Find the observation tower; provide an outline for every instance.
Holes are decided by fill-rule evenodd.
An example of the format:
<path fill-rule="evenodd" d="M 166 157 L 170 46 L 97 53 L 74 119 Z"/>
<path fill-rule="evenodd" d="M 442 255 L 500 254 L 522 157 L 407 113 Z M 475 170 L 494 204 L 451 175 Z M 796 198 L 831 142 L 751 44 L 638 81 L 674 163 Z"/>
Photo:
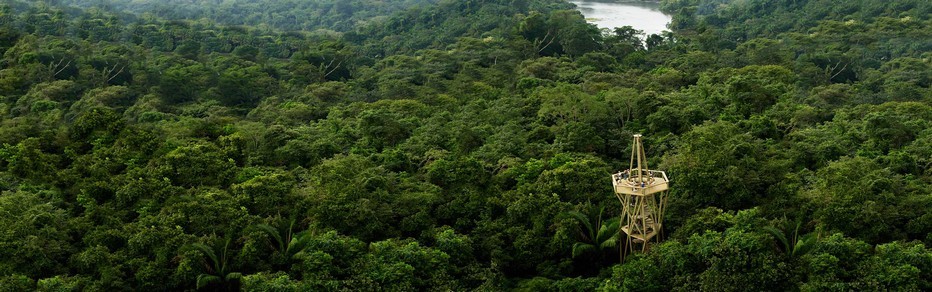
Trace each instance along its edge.
<path fill-rule="evenodd" d="M 621 202 L 622 210 L 621 215 L 620 228 L 626 237 L 626 244 L 621 254 L 622 258 L 629 252 L 637 251 L 639 246 L 641 251 L 647 251 L 650 240 L 661 233 L 663 214 L 667 199 L 668 187 L 669 180 L 663 171 L 649 169 L 642 141 L 642 135 L 636 134 L 633 138 L 630 166 L 627 170 L 611 175 L 615 194 Z"/>

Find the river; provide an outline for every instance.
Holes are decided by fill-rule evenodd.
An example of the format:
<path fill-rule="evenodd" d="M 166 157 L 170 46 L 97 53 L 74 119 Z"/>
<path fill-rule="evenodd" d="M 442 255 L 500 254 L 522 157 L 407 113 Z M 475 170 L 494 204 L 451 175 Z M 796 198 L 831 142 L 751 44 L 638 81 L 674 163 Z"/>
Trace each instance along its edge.
<path fill-rule="evenodd" d="M 602 0 L 588 1 L 590 0 L 570 0 L 569 2 L 575 4 L 577 8 L 587 19 L 591 23 L 595 24 L 600 28 L 614 29 L 614 28 L 628 25 L 638 30 L 642 30 L 647 35 L 660 33 L 666 29 L 666 25 L 672 20 L 672 17 L 664 14 L 659 10 L 659 2 L 641 2 Z"/>

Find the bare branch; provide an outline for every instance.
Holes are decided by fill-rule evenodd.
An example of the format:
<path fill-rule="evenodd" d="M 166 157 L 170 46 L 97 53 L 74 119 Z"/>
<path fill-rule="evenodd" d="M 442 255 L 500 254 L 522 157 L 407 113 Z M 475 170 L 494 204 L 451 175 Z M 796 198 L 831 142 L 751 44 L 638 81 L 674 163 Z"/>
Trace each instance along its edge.
<path fill-rule="evenodd" d="M 59 62 L 53 65 L 51 63 L 49 66 L 53 78 L 62 72 L 67 68 L 69 67 L 73 60 L 69 60 L 64 66 L 61 66 L 62 62 L 64 62 L 64 56 Z"/>
<path fill-rule="evenodd" d="M 340 61 L 337 65 L 327 72 L 326 73 L 324 76 L 325 78 L 332 74 L 333 73 L 337 70 L 339 69 L 342 64 L 343 61 Z M 332 60 L 331 63 L 332 65 Z M 329 69 L 329 64 L 328 67 Z"/>
<path fill-rule="evenodd" d="M 845 72 L 844 71 L 850 63 L 845 63 L 843 67 L 835 73 L 829 78 L 830 80 L 834 78 L 843 72 Z M 837 68 L 838 64 L 836 64 L 836 65 L 832 70 L 832 72 L 834 72 L 834 68 Z"/>
<path fill-rule="evenodd" d="M 538 53 L 540 53 L 547 48 L 554 42 L 555 38 L 555 36 L 550 38 L 550 40 L 547 44 L 542 47 L 539 46 L 548 39 L 546 37 L 550 37 L 552 31 L 548 31 L 544 38 L 536 42 L 535 46 L 539 48 L 537 52 Z"/>
<path fill-rule="evenodd" d="M 122 66 L 116 73 L 111 75 L 107 80 L 107 82 L 109 82 L 113 80 L 115 78 L 120 74 L 122 73 L 125 68 L 125 66 Z M 117 65 L 113 65 L 115 66 L 113 68 L 115 69 Z M 109 71 L 112 72 L 113 70 Z"/>
<path fill-rule="evenodd" d="M 59 66 L 64 62 L 64 58 L 61 58 L 58 63 L 54 64 L 54 65 L 50 63 L 49 65 L 50 71 L 54 71 L 53 68 L 57 68 Z"/>

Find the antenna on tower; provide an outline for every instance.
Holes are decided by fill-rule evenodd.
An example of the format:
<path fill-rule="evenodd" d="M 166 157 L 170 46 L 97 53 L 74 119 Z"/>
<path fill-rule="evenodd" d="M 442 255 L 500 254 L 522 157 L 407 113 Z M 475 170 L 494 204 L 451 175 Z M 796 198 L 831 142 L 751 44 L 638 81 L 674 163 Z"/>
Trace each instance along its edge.
<path fill-rule="evenodd" d="M 642 141 L 642 135 L 636 133 L 633 137 L 631 160 L 628 169 L 612 175 L 612 180 L 615 194 L 621 202 L 622 211 L 620 228 L 627 238 L 621 254 L 622 259 L 629 252 L 639 250 L 643 252 L 647 250 L 651 239 L 658 238 L 662 228 L 663 214 L 667 199 L 668 187 L 669 180 L 664 171 L 650 170 L 647 163 L 647 159 Z"/>

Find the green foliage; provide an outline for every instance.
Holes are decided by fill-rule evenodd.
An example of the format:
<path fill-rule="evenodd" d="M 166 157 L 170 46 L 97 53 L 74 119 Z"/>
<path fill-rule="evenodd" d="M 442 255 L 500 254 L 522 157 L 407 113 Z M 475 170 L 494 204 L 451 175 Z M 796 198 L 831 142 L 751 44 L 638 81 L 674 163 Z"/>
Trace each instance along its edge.
<path fill-rule="evenodd" d="M 315 230 L 311 229 L 298 232 L 294 232 L 296 221 L 293 219 L 287 222 L 283 222 L 277 228 L 267 224 L 258 224 L 253 227 L 264 233 L 268 238 L 269 245 L 275 249 L 276 254 L 273 254 L 273 264 L 281 266 L 288 266 L 293 262 L 297 255 L 307 249 L 311 241 L 315 234 Z"/>
<path fill-rule="evenodd" d="M 863 1 L 664 0 L 660 7 L 674 17 L 668 33 L 646 36 L 631 26 L 599 31 L 566 1 L 550 0 L 300 0 L 159 0 L 5 0 L 0 9 L 0 291 L 232 290 L 281 291 L 387 290 L 578 291 L 604 290 L 693 291 L 699 290 L 930 291 L 932 228 L 932 99 L 929 54 L 929 0 Z M 660 243 L 617 262 L 619 208 L 607 175 L 628 166 L 631 134 L 645 134 L 650 167 L 666 170 L 672 184 Z"/>
<path fill-rule="evenodd" d="M 0 287 L 3 287 L 4 291 L 15 291 L 34 290 L 36 282 L 28 277 L 20 274 L 11 274 L 13 275 L 4 276 L 0 281 Z"/>
<path fill-rule="evenodd" d="M 817 239 L 817 234 L 800 234 L 801 221 L 796 221 L 795 225 L 786 220 L 782 229 L 770 226 L 765 227 L 765 231 L 769 233 L 782 244 L 783 251 L 790 257 L 798 257 L 806 254 L 814 248 L 814 243 Z"/>
<path fill-rule="evenodd" d="M 0 250 L 0 255 L 5 259 L 0 266 L 0 270 L 5 275 L 12 275 L 17 274 L 34 279 L 63 273 L 65 268 L 60 263 L 66 262 L 69 254 L 73 253 L 73 247 L 68 243 L 70 229 L 67 211 L 55 206 L 53 194 L 47 191 L 36 193 L 29 191 L 5 192 L 0 197 L 0 217 L 0 221 L 3 225 L 5 231 L 2 235 L 3 246 Z M 22 280 L 8 279 L 19 283 Z"/>
<path fill-rule="evenodd" d="M 654 247 L 653 251 L 647 254 L 640 254 L 613 268 L 612 277 L 601 286 L 601 290 L 643 290 L 652 291 L 675 290 L 715 290 L 738 291 L 745 289 L 779 290 L 787 284 L 789 265 L 774 253 L 770 236 L 758 231 L 759 213 L 753 210 L 739 212 L 734 218 L 732 224 L 723 231 L 708 231 L 691 235 L 685 242 L 674 240 L 668 241 Z"/>
<path fill-rule="evenodd" d="M 234 161 L 226 156 L 212 143 L 197 143 L 190 146 L 185 146 L 179 147 L 165 154 L 163 160 L 159 163 L 161 167 L 159 168 L 164 176 L 170 179 L 176 185 L 188 187 L 205 185 L 208 186 L 226 186 L 235 169 Z"/>
<path fill-rule="evenodd" d="M 580 230 L 580 237 L 581 241 L 573 244 L 572 255 L 574 258 L 579 257 L 586 253 L 593 253 L 601 254 L 607 252 L 611 254 L 613 250 L 618 250 L 618 244 L 620 228 L 620 218 L 614 218 L 603 220 L 602 214 L 604 210 L 600 210 L 595 223 L 591 222 L 590 217 L 579 212 L 575 211 L 568 212 L 567 215 L 573 218 L 581 225 Z"/>
<path fill-rule="evenodd" d="M 212 247 L 201 243 L 192 244 L 191 247 L 198 251 L 204 256 L 203 263 L 205 272 L 197 276 L 196 287 L 199 290 L 217 290 L 222 291 L 239 290 L 242 279 L 242 274 L 238 272 L 231 272 L 230 248 L 231 238 L 227 237 L 222 246 L 217 245 Z"/>

